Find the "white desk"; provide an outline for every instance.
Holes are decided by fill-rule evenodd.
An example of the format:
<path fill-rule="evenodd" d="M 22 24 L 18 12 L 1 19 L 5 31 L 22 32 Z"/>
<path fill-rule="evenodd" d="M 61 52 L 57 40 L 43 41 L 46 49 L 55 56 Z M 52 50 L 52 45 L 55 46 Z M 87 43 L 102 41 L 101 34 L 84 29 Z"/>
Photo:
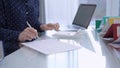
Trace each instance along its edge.
<path fill-rule="evenodd" d="M 69 39 L 59 39 L 62 41 L 70 43 L 70 44 L 79 45 L 82 47 L 78 50 L 67 52 L 62 53 L 54 54 L 47 56 L 44 55 L 34 50 L 30 49 L 26 47 L 23 47 L 15 52 L 4 58 L 4 59 L 0 64 L 0 68 L 120 68 L 120 63 L 118 59 L 114 56 L 113 55 L 110 48 L 104 42 L 104 41 L 99 38 L 93 29 L 90 28 L 86 31 L 82 32 L 78 39 L 68 40 Z M 41 39 L 44 39 L 49 37 L 43 36 L 42 35 Z M 51 31 L 49 34 L 50 35 Z"/>

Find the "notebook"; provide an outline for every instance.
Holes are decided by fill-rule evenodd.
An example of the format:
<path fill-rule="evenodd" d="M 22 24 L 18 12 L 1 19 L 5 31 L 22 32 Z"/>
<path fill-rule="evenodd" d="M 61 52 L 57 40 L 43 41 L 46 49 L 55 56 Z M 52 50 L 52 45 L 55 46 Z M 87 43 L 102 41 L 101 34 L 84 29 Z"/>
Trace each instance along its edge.
<path fill-rule="evenodd" d="M 44 40 L 35 40 L 31 42 L 28 42 L 20 43 L 25 46 L 33 49 L 45 55 L 47 55 L 59 53 L 69 51 L 75 50 L 80 48 L 80 46 L 72 45 L 68 43 L 62 42 L 58 40 L 52 39 L 48 39 Z"/>
<path fill-rule="evenodd" d="M 92 17 L 94 13 L 96 6 L 96 4 L 80 4 L 74 19 L 71 25 L 64 26 L 60 27 L 60 30 L 74 30 L 83 29 L 87 29 L 90 23 Z"/>

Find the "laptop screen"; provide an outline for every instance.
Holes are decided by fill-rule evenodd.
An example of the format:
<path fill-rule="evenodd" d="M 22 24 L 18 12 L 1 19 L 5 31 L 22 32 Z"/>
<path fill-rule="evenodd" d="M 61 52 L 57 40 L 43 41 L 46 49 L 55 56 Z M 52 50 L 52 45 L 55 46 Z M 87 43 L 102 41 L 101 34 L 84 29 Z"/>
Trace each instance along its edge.
<path fill-rule="evenodd" d="M 95 10 L 96 6 L 95 4 L 80 4 L 79 8 L 78 9 L 75 17 L 72 24 L 75 25 L 81 26 L 82 27 L 87 28 L 90 23 L 92 17 Z"/>

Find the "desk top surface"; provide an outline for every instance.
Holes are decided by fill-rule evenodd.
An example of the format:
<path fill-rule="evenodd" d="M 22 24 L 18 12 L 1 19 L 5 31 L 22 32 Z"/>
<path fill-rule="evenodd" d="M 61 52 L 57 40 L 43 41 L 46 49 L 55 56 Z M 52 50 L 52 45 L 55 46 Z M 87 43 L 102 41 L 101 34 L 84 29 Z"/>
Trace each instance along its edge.
<path fill-rule="evenodd" d="M 65 42 L 75 45 L 79 45 L 81 47 L 80 49 L 66 52 L 59 53 L 46 56 L 46 55 L 41 54 L 41 53 L 29 48 L 25 47 L 24 46 L 15 52 L 5 57 L 3 61 L 0 64 L 0 68 L 119 68 L 120 66 L 120 60 L 113 55 L 112 51 L 107 44 L 105 44 L 103 40 L 101 40 L 99 36 L 97 34 L 94 29 L 90 28 L 86 30 L 81 32 L 81 36 L 80 34 L 79 39 L 60 39 L 59 37 L 59 40 Z M 45 39 L 52 38 L 51 34 L 55 32 L 50 31 L 50 32 L 48 31 L 49 34 L 47 36 L 43 36 L 39 39 Z"/>

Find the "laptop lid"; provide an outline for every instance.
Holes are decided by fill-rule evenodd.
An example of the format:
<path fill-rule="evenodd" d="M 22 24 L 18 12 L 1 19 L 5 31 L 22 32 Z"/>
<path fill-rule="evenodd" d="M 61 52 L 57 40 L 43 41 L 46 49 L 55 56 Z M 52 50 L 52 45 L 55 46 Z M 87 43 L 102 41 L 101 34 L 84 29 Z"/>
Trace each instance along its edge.
<path fill-rule="evenodd" d="M 80 4 L 74 19 L 72 24 L 75 25 L 82 27 L 87 29 L 89 25 L 94 12 L 96 7 L 96 4 Z"/>

